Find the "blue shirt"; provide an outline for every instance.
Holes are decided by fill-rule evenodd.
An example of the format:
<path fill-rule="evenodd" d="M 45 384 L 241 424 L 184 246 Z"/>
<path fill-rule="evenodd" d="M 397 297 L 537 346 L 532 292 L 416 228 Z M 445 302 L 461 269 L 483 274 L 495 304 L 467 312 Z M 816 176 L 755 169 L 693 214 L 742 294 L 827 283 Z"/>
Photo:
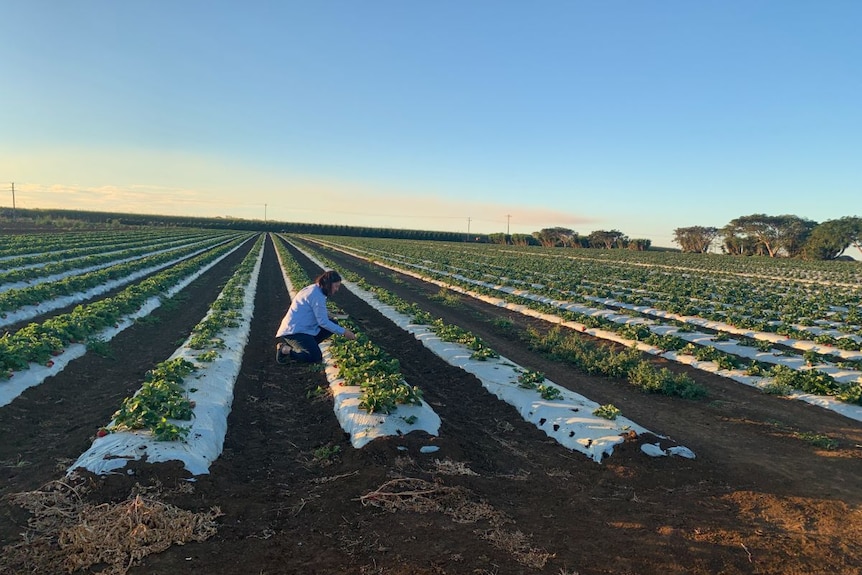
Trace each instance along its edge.
<path fill-rule="evenodd" d="M 294 298 L 276 334 L 276 338 L 299 333 L 316 336 L 322 327 L 335 334 L 343 335 L 346 329 L 330 320 L 326 304 L 327 298 L 318 284 L 311 284 L 298 292 Z"/>

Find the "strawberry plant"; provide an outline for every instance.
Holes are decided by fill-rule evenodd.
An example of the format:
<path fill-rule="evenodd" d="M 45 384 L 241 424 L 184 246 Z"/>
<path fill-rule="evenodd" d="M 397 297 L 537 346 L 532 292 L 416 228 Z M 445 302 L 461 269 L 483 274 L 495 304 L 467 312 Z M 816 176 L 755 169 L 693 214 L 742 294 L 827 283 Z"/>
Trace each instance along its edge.
<path fill-rule="evenodd" d="M 373 343 L 367 336 L 360 331 L 354 322 L 347 320 L 347 324 L 356 335 L 356 339 L 352 341 L 336 338 L 329 345 L 330 354 L 338 368 L 340 376 L 346 385 L 357 386 L 363 390 L 358 407 L 370 413 L 391 413 L 397 409 L 398 405 L 421 405 L 422 393 L 419 388 L 408 384 L 401 375 L 399 362 Z M 281 256 L 282 264 L 289 275 L 298 283 L 308 281 L 307 276 L 285 250 L 280 242 L 276 242 L 276 247 Z"/>
<path fill-rule="evenodd" d="M 542 398 L 546 400 L 557 400 L 562 399 L 563 395 L 559 388 L 553 386 L 541 384 L 536 387 L 536 389 Z"/>
<path fill-rule="evenodd" d="M 220 354 L 215 350 L 209 350 L 202 353 L 197 356 L 198 361 L 209 363 L 214 361 L 218 358 Z"/>
<path fill-rule="evenodd" d="M 544 374 L 533 370 L 527 370 L 518 375 L 519 386 L 526 389 L 534 389 L 545 380 Z"/>
<path fill-rule="evenodd" d="M 594 410 L 592 414 L 605 419 L 611 420 L 615 420 L 620 414 L 621 416 L 621 411 L 612 404 L 605 404 Z"/>
<path fill-rule="evenodd" d="M 176 358 L 157 365 L 154 369 L 147 372 L 144 383 L 138 393 L 124 400 L 120 408 L 113 416 L 113 422 L 109 428 L 111 431 L 124 430 L 149 429 L 153 434 L 155 439 L 169 441 L 184 439 L 190 428 L 176 424 L 168 420 L 190 420 L 193 416 L 192 406 L 187 396 L 187 391 L 183 385 L 184 378 L 196 370 L 194 364 L 181 358 Z"/>
<path fill-rule="evenodd" d="M 419 389 L 406 383 L 401 375 L 399 362 L 375 345 L 363 334 L 357 331 L 357 339 L 353 341 L 343 341 L 333 342 L 330 346 L 330 351 L 339 368 L 339 373 L 346 385 L 359 386 L 364 391 L 358 407 L 371 413 L 393 413 L 399 404 L 421 404 L 422 395 Z"/>
<path fill-rule="evenodd" d="M 559 388 L 551 385 L 543 384 L 545 377 L 542 373 L 531 370 L 526 370 L 518 375 L 519 388 L 536 390 L 544 400 L 555 400 L 562 399 L 563 395 Z"/>

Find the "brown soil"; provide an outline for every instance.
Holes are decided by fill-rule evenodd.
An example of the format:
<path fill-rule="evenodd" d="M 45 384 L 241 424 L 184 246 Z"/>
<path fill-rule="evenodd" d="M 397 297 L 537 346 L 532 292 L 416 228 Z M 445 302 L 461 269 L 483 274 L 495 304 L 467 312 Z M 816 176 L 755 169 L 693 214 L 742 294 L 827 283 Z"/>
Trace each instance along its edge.
<path fill-rule="evenodd" d="M 330 252 L 340 269 L 356 271 L 371 281 L 480 336 L 502 355 L 600 403 L 613 403 L 629 418 L 694 450 L 698 458 L 650 458 L 639 450 L 639 439 L 628 440 L 600 465 L 560 446 L 486 391 L 474 377 L 448 365 L 345 289 L 333 298 L 380 347 L 399 360 L 407 381 L 420 387 L 442 421 L 435 453 L 419 452 L 428 439 L 411 436 L 377 440 L 357 451 L 334 418 L 331 399 L 308 393 L 327 381 L 316 367 L 275 363 L 273 335 L 289 300 L 272 246 L 267 242 L 249 340 L 236 388 L 223 455 L 191 485 L 178 465 L 133 464 L 134 473 L 86 478 L 93 502 L 116 502 L 141 489 L 183 509 L 204 512 L 217 505 L 223 513 L 214 537 L 147 556 L 129 574 L 522 574 L 827 574 L 858 575 L 862 561 L 862 425 L 814 406 L 766 395 L 724 379 L 693 371 L 691 375 L 710 390 L 708 399 L 692 401 L 642 394 L 623 381 L 589 376 L 530 351 L 520 335 L 527 327 L 547 331 L 547 324 L 465 298 L 456 306 L 435 297 L 440 289 Z M 7 497 L 63 478 L 66 466 L 87 448 L 94 434 L 154 364 L 167 358 L 202 316 L 244 254 L 240 252 L 208 272 L 180 294 L 181 305 L 153 313 L 158 322 L 142 322 L 111 341 L 114 360 L 88 354 L 0 411 L 0 544 L 20 544 L 29 514 Z M 822 449 L 799 437 L 805 433 L 823 434 L 838 441 L 838 449 Z M 25 572 L 54 573 L 58 570 L 45 566 Z M 319 270 L 299 255 L 309 272 Z M 494 319 L 511 318 L 510 327 Z"/>

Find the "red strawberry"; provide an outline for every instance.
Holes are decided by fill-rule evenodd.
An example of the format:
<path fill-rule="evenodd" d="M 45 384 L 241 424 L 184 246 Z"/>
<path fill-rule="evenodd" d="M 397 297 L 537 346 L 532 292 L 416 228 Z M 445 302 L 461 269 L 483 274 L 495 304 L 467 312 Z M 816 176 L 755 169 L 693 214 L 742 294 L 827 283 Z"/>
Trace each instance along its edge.
<path fill-rule="evenodd" d="M 51 367 L 54 365 L 54 361 L 52 360 L 48 360 L 45 365 L 50 368 Z"/>
<path fill-rule="evenodd" d="M 97 432 L 97 437 L 103 437 L 109 434 L 110 432 L 105 428 L 100 428 Z"/>

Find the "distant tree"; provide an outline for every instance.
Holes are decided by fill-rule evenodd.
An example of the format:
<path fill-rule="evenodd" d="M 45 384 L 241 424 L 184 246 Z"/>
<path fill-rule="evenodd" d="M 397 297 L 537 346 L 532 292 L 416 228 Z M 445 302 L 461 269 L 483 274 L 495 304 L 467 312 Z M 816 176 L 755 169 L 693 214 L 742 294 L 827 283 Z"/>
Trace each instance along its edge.
<path fill-rule="evenodd" d="M 800 249 L 811 230 L 817 223 L 792 215 L 770 216 L 763 214 L 754 214 L 734 219 L 722 229 L 725 239 L 725 245 L 729 246 L 729 242 L 736 244 L 736 248 L 745 247 L 747 252 L 749 243 L 753 241 L 752 252 L 758 254 L 764 254 L 775 258 L 783 250 L 786 255 L 795 255 Z M 746 241 L 738 242 L 739 238 Z"/>
<path fill-rule="evenodd" d="M 857 250 L 862 251 L 862 218 L 858 217 L 845 217 L 844 219 L 850 220 L 849 224 L 855 232 L 851 237 L 851 245 L 857 249 Z"/>
<path fill-rule="evenodd" d="M 651 245 L 651 240 L 647 239 L 632 239 L 628 241 L 627 248 L 631 250 L 638 251 L 645 251 L 649 249 Z"/>
<path fill-rule="evenodd" d="M 533 235 L 525 234 L 520 234 L 516 233 L 511 235 L 511 242 L 513 245 L 524 246 L 533 245 L 537 245 L 538 243 L 536 239 Z"/>
<path fill-rule="evenodd" d="M 544 247 L 553 247 L 557 244 L 558 240 L 558 235 L 550 228 L 544 228 L 536 232 L 533 232 L 533 235 L 540 244 Z"/>
<path fill-rule="evenodd" d="M 707 253 L 716 237 L 718 236 L 719 230 L 715 227 L 693 226 L 689 227 L 677 228 L 674 231 L 674 240 L 681 248 L 683 252 L 694 253 Z"/>
<path fill-rule="evenodd" d="M 813 230 L 817 227 L 818 223 L 808 219 L 792 216 L 779 216 L 785 219 L 779 228 L 777 245 L 779 250 L 789 257 L 799 257 L 802 253 L 804 246 Z"/>
<path fill-rule="evenodd" d="M 545 228 L 537 232 L 534 232 L 533 235 L 543 247 L 571 247 L 576 241 L 577 233 L 570 229 L 561 227 L 556 227 L 552 228 Z"/>
<path fill-rule="evenodd" d="M 628 236 L 617 230 L 604 231 L 606 230 L 598 230 L 592 232 L 588 237 L 590 247 L 610 249 L 615 248 L 621 248 L 625 246 L 628 241 Z"/>
<path fill-rule="evenodd" d="M 504 233 L 493 233 L 488 235 L 488 242 L 495 244 L 508 244 L 508 236 Z"/>
<path fill-rule="evenodd" d="M 743 237 L 730 233 L 725 232 L 721 247 L 722 252 L 731 255 L 743 255 L 747 256 L 754 255 L 755 251 L 756 243 L 754 239 L 747 237 Z"/>
<path fill-rule="evenodd" d="M 862 218 L 856 217 L 844 217 L 839 219 L 826 221 L 815 227 L 811 232 L 802 250 L 803 257 L 808 259 L 831 260 L 840 257 L 848 247 L 852 246 L 862 249 Z"/>

